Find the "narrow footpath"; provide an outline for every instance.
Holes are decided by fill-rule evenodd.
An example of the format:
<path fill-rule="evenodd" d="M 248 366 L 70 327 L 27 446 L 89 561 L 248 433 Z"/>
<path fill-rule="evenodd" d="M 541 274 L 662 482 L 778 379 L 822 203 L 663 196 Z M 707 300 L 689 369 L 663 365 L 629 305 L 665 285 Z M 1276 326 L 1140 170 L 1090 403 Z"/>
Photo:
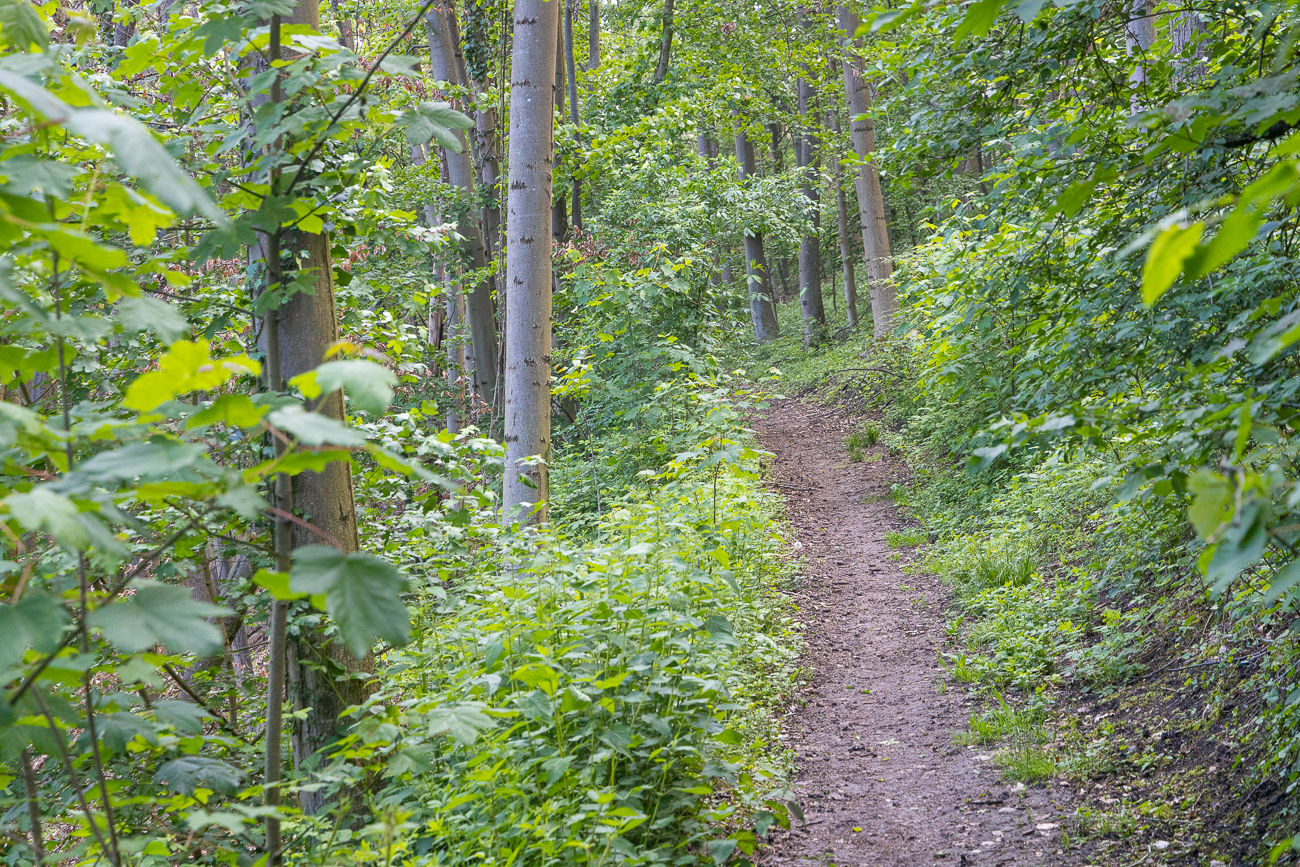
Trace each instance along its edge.
<path fill-rule="evenodd" d="M 837 865 L 841 867 L 911 867 L 928 864 L 973 865 L 1039 865 L 1052 863 L 1063 812 L 1046 788 L 1003 783 L 987 749 L 954 745 L 953 734 L 967 730 L 969 717 L 982 706 L 948 678 L 939 661 L 948 596 L 938 579 L 904 572 L 910 549 L 899 556 L 886 543 L 885 532 L 907 527 L 889 495 L 891 483 L 904 479 L 906 471 L 880 445 L 868 450 L 865 462 L 850 463 L 844 440 L 865 421 L 840 409 L 800 400 L 776 401 L 756 427 L 763 446 L 775 454 L 774 473 L 807 564 L 794 594 L 806 627 L 808 686 L 798 695 L 785 729 L 798 766 L 794 785 L 807 821 L 777 835 L 761 857 L 762 865 Z"/>

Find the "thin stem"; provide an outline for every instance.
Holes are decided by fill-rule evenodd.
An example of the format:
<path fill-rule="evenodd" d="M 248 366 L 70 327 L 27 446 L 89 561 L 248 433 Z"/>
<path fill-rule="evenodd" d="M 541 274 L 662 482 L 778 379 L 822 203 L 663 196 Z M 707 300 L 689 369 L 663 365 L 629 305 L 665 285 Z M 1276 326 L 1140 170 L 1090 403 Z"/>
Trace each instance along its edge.
<path fill-rule="evenodd" d="M 67 775 L 92 832 L 102 851 L 108 854 L 115 867 L 121 867 L 115 850 L 110 850 L 105 841 L 87 801 L 66 742 L 63 731 L 51 713 L 41 693 L 37 689 L 32 694 L 42 714 L 46 719 L 53 734 L 67 770 Z"/>
<path fill-rule="evenodd" d="M 24 748 L 21 757 L 21 767 L 24 784 L 28 810 L 30 827 L 30 844 L 33 850 L 35 864 L 39 867 L 45 856 L 43 837 L 41 810 L 37 785 L 34 770 L 32 765 L 30 748 Z"/>

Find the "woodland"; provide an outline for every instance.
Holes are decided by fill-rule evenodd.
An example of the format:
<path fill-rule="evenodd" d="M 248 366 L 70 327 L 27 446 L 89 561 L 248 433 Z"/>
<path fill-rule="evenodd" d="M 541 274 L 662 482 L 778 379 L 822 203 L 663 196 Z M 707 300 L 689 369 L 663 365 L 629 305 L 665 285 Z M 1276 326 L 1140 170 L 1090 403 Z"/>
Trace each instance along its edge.
<path fill-rule="evenodd" d="M 845 465 L 890 471 L 891 560 L 948 588 L 924 613 L 941 636 L 934 691 L 970 696 L 970 725 L 942 737 L 983 754 L 1005 785 L 1071 795 L 1071 813 L 1037 829 L 1052 843 L 1029 864 L 1300 864 L 1300 466 L 1296 209 L 1300 204 L 1300 5 L 1290 0 L 843 0 L 329 0 L 0 0 L 0 865 L 703 865 L 785 863 L 778 842 L 808 823 L 788 726 L 815 674 L 804 659 L 810 617 L 790 595 L 810 573 L 789 516 L 798 505 L 754 431 L 774 405 L 849 408 L 853 432 L 811 445 Z M 947 850 L 920 853 L 912 863 L 958 863 Z"/>

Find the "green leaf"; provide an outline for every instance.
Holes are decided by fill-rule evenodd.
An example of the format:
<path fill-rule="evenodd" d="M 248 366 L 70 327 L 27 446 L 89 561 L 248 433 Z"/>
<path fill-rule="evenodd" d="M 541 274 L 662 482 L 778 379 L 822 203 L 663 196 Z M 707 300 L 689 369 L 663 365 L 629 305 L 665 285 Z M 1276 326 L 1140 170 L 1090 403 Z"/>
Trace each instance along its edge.
<path fill-rule="evenodd" d="M 1157 237 L 1149 249 L 1142 276 L 1142 294 L 1145 305 L 1151 306 L 1163 295 L 1180 275 L 1184 264 L 1194 251 L 1204 229 L 1204 223 L 1197 222 L 1185 227 L 1175 225 L 1168 228 Z"/>
<path fill-rule="evenodd" d="M 715 614 L 709 616 L 705 621 L 703 627 L 712 640 L 720 644 L 736 646 L 739 645 L 734 636 L 734 630 L 732 624 L 724 615 Z"/>
<path fill-rule="evenodd" d="M 157 440 L 152 442 L 131 444 L 120 449 L 100 453 L 85 462 L 78 468 L 78 472 L 99 483 L 110 484 L 137 479 L 154 479 L 168 476 L 190 467 L 204 457 L 205 451 L 201 446 L 169 440 Z"/>
<path fill-rule="evenodd" d="M 380 558 L 367 554 L 346 554 L 328 546 L 305 546 L 294 551 L 289 587 L 295 592 L 325 595 L 328 612 L 338 628 L 345 644 L 355 657 L 360 658 L 372 649 L 377 638 L 395 646 L 403 646 L 410 641 L 409 615 L 399 596 L 406 588 L 407 581 L 396 568 Z"/>
<path fill-rule="evenodd" d="M 221 794 L 235 794 L 244 773 L 230 765 L 215 759 L 199 756 L 183 756 L 167 762 L 160 766 L 154 776 L 154 782 L 186 795 L 193 795 L 196 789 L 202 787 Z"/>
<path fill-rule="evenodd" d="M 47 533 L 62 545 L 75 550 L 83 550 L 91 544 L 90 533 L 80 519 L 78 507 L 66 496 L 54 492 L 47 486 L 37 486 L 28 493 L 12 493 L 2 501 L 8 508 L 10 512 L 26 530 Z"/>
<path fill-rule="evenodd" d="M 190 329 L 189 322 L 174 306 L 164 300 L 145 296 L 124 298 L 117 305 L 117 320 L 128 333 L 139 333 L 147 330 L 155 333 L 161 342 L 169 345 L 187 335 Z"/>
<path fill-rule="evenodd" d="M 1072 184 L 1066 189 L 1057 200 L 1056 211 L 1068 219 L 1073 217 L 1090 199 L 1098 183 L 1097 179 L 1089 179 Z"/>
<path fill-rule="evenodd" d="M 28 595 L 15 604 L 0 604 L 0 670 L 6 669 L 21 661 L 28 648 L 33 648 L 40 653 L 50 653 L 56 648 L 70 619 L 64 607 L 56 600 L 48 596 Z"/>
<path fill-rule="evenodd" d="M 1231 518 L 1235 497 L 1235 487 L 1228 478 L 1203 468 L 1188 478 L 1188 487 L 1194 496 L 1193 502 L 1188 508 L 1188 517 L 1201 538 L 1208 539 L 1226 521 Z"/>
<path fill-rule="evenodd" d="M 1258 365 L 1266 363 L 1288 348 L 1300 338 L 1300 311 L 1294 311 L 1266 328 L 1255 338 L 1252 344 L 1250 355 L 1251 362 Z"/>
<path fill-rule="evenodd" d="M 206 408 L 188 417 L 185 427 L 193 428 L 222 423 L 236 427 L 247 428 L 258 424 L 267 408 L 253 403 L 248 396 L 241 394 L 228 394 L 222 396 Z"/>
<path fill-rule="evenodd" d="M 1019 0 L 1014 9 L 1015 13 L 1023 23 L 1028 24 L 1034 20 L 1046 4 L 1047 0 Z"/>
<path fill-rule="evenodd" d="M 1221 593 L 1247 568 L 1260 560 L 1263 556 L 1268 538 L 1266 523 L 1266 510 L 1258 500 L 1243 506 L 1235 521 L 1227 526 L 1204 566 L 1205 575 L 1211 586 L 1211 592 L 1216 596 Z"/>
<path fill-rule="evenodd" d="M 295 593 L 290 588 L 290 577 L 288 573 L 280 572 L 273 572 L 262 568 L 252 578 L 253 583 L 266 589 L 275 600 L 293 600 L 305 598 L 310 594 L 304 593 Z"/>
<path fill-rule="evenodd" d="M 231 615 L 229 609 L 195 600 L 187 588 L 152 582 L 136 582 L 134 594 L 122 597 L 95 610 L 89 617 L 89 623 L 98 628 L 105 637 L 124 652 L 131 653 L 152 648 L 157 643 L 174 652 L 186 652 L 203 655 L 221 648 L 221 631 L 205 619 Z"/>
<path fill-rule="evenodd" d="M 427 713 L 428 735 L 432 737 L 448 735 L 463 745 L 471 745 L 478 739 L 479 732 L 495 727 L 495 720 L 483 713 L 486 705 L 479 702 L 460 702 L 462 703 L 439 706 Z"/>
<path fill-rule="evenodd" d="M 279 409 L 269 415 L 268 421 L 277 428 L 289 434 L 305 445 L 363 446 L 367 443 L 364 434 L 336 420 L 314 412 L 308 412 L 298 405 Z"/>
<path fill-rule="evenodd" d="M 148 412 L 178 395 L 197 390 L 211 390 L 235 376 L 250 374 L 255 375 L 260 372 L 260 364 L 244 355 L 213 359 L 207 341 L 175 341 L 159 361 L 159 369 L 143 374 L 131 384 L 122 402 L 125 407 L 142 412 Z"/>
<path fill-rule="evenodd" d="M 327 362 L 315 368 L 316 383 L 322 391 L 328 393 L 342 388 L 355 407 L 375 415 L 383 414 L 393 399 L 393 388 L 398 380 L 394 373 L 376 362 L 362 359 L 353 359 Z"/>
<path fill-rule="evenodd" d="M 189 735 L 197 735 L 203 732 L 202 724 L 204 720 L 212 719 L 212 715 L 199 705 L 190 701 L 168 700 L 158 700 L 153 703 L 152 708 L 157 722 L 171 727 L 179 733 Z"/>
<path fill-rule="evenodd" d="M 49 37 L 44 20 L 32 5 L 24 0 L 0 0 L 0 38 L 6 45 L 24 53 L 33 50 L 43 51 L 48 47 Z"/>
<path fill-rule="evenodd" d="M 954 42 L 959 42 L 968 35 L 973 35 L 978 38 L 982 38 L 986 36 L 996 21 L 1003 7 L 1010 0 L 977 0 L 968 9 L 961 23 L 954 34 Z"/>
<path fill-rule="evenodd" d="M 395 122 L 398 127 L 403 129 L 407 139 L 412 144 L 423 144 L 435 139 L 441 146 L 456 153 L 462 153 L 464 146 L 460 137 L 452 131 L 473 128 L 474 122 L 464 114 L 450 107 L 450 103 L 440 102 L 424 102 L 400 115 Z"/>

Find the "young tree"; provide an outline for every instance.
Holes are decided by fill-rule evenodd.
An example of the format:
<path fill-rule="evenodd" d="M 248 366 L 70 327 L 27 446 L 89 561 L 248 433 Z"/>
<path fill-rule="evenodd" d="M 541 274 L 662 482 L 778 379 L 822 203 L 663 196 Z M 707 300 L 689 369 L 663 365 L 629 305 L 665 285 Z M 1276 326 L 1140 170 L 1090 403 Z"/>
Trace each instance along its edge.
<path fill-rule="evenodd" d="M 462 201 L 458 203 L 457 233 L 463 238 L 462 249 L 467 269 L 475 275 L 475 283 L 468 293 L 466 308 L 473 359 L 472 379 L 474 391 L 484 403 L 491 405 L 495 399 L 497 362 L 497 342 L 491 283 L 485 274 L 488 260 L 474 203 L 475 174 L 463 131 L 457 130 L 456 135 L 462 145 L 460 153 L 443 148 L 443 158 L 447 168 L 451 184 L 461 192 Z M 432 71 L 435 78 L 454 85 L 464 83 L 456 61 L 455 43 L 447 13 L 436 5 L 430 7 L 425 17 Z"/>
<path fill-rule="evenodd" d="M 846 6 L 839 7 L 839 26 L 848 54 L 843 71 L 850 122 L 851 139 L 858 162 L 855 180 L 870 289 L 875 337 L 880 340 L 889 334 L 897 307 L 896 291 L 888 281 L 892 273 L 892 253 L 878 169 L 872 161 L 875 148 L 873 123 L 868 115 L 871 107 L 871 92 L 860 67 L 860 60 L 852 50 L 858 19 Z"/>
<path fill-rule="evenodd" d="M 844 298 L 848 323 L 852 329 L 858 326 L 857 293 L 854 264 L 854 255 L 849 228 L 847 205 L 838 146 L 841 131 L 837 111 L 828 112 L 829 123 L 836 145 L 831 155 L 833 170 L 832 176 L 836 191 L 837 207 L 837 228 L 842 270 Z"/>
<path fill-rule="evenodd" d="M 674 29 L 674 0 L 664 0 L 664 4 L 661 22 L 661 33 L 658 59 L 651 83 L 657 85 L 663 82 L 666 78 L 670 63 Z"/>
<path fill-rule="evenodd" d="M 504 383 L 505 469 L 503 487 L 503 513 L 507 521 L 527 517 L 529 504 L 536 504 L 535 520 L 545 522 L 550 480 L 545 462 L 550 453 L 551 307 L 552 303 L 551 218 L 555 64 L 560 15 L 558 0 L 517 0 L 514 12 L 509 129 L 509 193 L 506 218 L 508 303 L 506 315 L 506 361 Z"/>
<path fill-rule="evenodd" d="M 778 336 L 778 331 L 772 287 L 764 252 L 763 237 L 761 231 L 746 227 L 744 231 L 744 240 L 746 257 L 748 294 L 755 341 L 762 344 Z M 742 183 L 756 175 L 754 152 L 742 119 L 737 111 L 735 141 L 739 178 Z"/>
<path fill-rule="evenodd" d="M 570 120 L 576 132 L 580 125 L 580 117 L 574 51 L 573 11 L 577 0 L 564 0 L 564 30 L 565 48 L 564 57 L 567 71 Z M 580 230 L 582 226 L 581 195 L 581 183 L 576 173 L 572 180 L 572 225 L 575 230 Z"/>
<path fill-rule="evenodd" d="M 566 120 L 565 101 L 568 89 L 565 58 L 566 54 L 563 27 L 557 29 L 554 66 L 555 86 L 554 95 L 559 124 L 564 124 Z M 552 233 L 556 240 L 561 241 L 567 240 L 569 233 L 569 225 L 565 192 L 562 187 L 557 193 L 553 192 L 552 219 Z M 564 2 L 564 0 L 553 0 L 557 3 Z"/>
<path fill-rule="evenodd" d="M 826 321 L 821 285 L 820 236 L 820 188 L 819 165 L 814 153 L 816 118 L 813 108 L 814 88 L 806 78 L 799 78 L 797 85 L 798 108 L 803 119 L 796 148 L 796 159 L 807 216 L 812 226 L 801 239 L 799 256 L 800 304 L 804 343 L 806 348 L 818 341 L 825 329 Z"/>

